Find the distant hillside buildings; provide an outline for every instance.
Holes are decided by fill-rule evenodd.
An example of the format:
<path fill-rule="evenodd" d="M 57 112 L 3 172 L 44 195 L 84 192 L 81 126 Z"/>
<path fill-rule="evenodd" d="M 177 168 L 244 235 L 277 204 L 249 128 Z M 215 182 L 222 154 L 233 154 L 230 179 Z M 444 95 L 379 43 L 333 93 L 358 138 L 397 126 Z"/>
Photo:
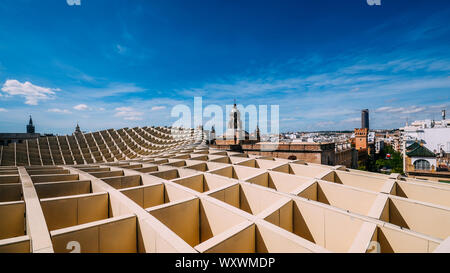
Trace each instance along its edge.
<path fill-rule="evenodd" d="M 45 134 L 41 135 L 40 133 L 36 133 L 35 125 L 34 124 L 32 118 L 30 114 L 28 123 L 26 126 L 26 133 L 0 133 L 0 146 L 7 146 L 8 144 L 12 144 L 16 143 L 19 144 L 23 143 L 27 140 L 33 140 L 38 138 L 42 136 L 53 136 L 53 134 Z M 75 133 L 80 133 L 82 132 L 78 124 L 78 122 L 74 132 Z"/>
<path fill-rule="evenodd" d="M 442 120 L 437 121 L 433 120 L 421 120 L 412 122 L 411 124 L 401 128 L 402 151 L 404 158 L 404 172 L 411 176 L 435 180 L 440 180 L 444 179 L 449 180 L 450 176 L 449 168 L 450 146 L 450 120 L 446 118 L 446 112 L 442 109 Z"/>
<path fill-rule="evenodd" d="M 32 120 L 32 119 L 31 115 L 29 118 L 29 122 L 26 126 L 26 133 L 0 133 L 0 144 L 1 146 L 5 146 L 11 143 L 23 143 L 23 141 L 30 139 L 35 139 L 41 136 L 39 135 L 41 134 L 35 133 L 35 127 Z"/>
<path fill-rule="evenodd" d="M 258 127 L 253 135 L 243 130 L 239 111 L 235 105 L 230 113 L 230 117 L 225 134 L 216 138 L 214 128 L 211 129 L 210 138 L 211 147 L 232 151 L 237 151 L 252 155 L 263 156 L 269 158 L 275 157 L 293 160 L 302 160 L 306 162 L 330 165 L 342 165 L 356 168 L 352 153 L 353 150 L 350 144 L 346 141 L 347 137 L 342 138 L 343 141 L 338 142 L 333 138 L 325 138 L 321 135 L 314 139 L 314 135 L 309 136 L 305 139 L 301 138 L 295 139 L 286 139 L 284 135 L 275 136 L 277 142 L 272 142 L 265 137 L 265 141 L 262 141 Z"/>

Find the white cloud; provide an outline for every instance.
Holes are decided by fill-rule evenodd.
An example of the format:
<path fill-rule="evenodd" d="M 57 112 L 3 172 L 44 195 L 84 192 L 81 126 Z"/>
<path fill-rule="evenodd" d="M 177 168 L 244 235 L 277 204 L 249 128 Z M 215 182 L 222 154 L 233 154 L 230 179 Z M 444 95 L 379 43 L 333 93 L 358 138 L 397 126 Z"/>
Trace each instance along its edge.
<path fill-rule="evenodd" d="M 413 106 L 405 107 L 394 107 L 384 106 L 386 107 L 381 107 L 376 109 L 375 112 L 382 113 L 382 112 L 387 113 L 394 113 L 409 114 L 421 112 L 427 109 L 424 107 Z"/>
<path fill-rule="evenodd" d="M 83 111 L 88 109 L 88 106 L 85 104 L 80 104 L 78 105 L 77 105 L 73 107 L 74 109 L 79 111 Z"/>
<path fill-rule="evenodd" d="M 448 107 L 448 104 L 441 104 L 437 105 L 432 105 L 428 107 L 435 109 L 439 108 L 440 109 L 444 109 Z"/>
<path fill-rule="evenodd" d="M 69 114 L 72 112 L 66 109 L 53 108 L 51 109 L 46 110 L 49 112 L 58 113 L 65 114 Z"/>
<path fill-rule="evenodd" d="M 381 107 L 379 108 L 378 108 L 374 111 L 376 112 L 380 112 L 387 111 L 393 107 Z"/>
<path fill-rule="evenodd" d="M 35 85 L 27 81 L 24 84 L 16 80 L 6 80 L 1 90 L 11 97 L 16 95 L 25 97 L 25 104 L 32 105 L 37 105 L 40 100 L 46 100 L 51 99 L 55 95 L 55 91 L 60 91 L 60 89 L 42 87 Z"/>
<path fill-rule="evenodd" d="M 125 120 L 129 120 L 133 121 L 142 120 L 142 117 L 134 116 L 130 116 L 128 117 L 124 117 Z"/>
<path fill-rule="evenodd" d="M 386 107 L 381 107 L 376 109 L 375 112 L 386 112 L 390 113 L 401 112 L 405 111 L 405 108 L 403 107 L 394 107 L 384 106 Z"/>
<path fill-rule="evenodd" d="M 140 120 L 144 119 L 141 117 L 145 114 L 142 112 L 136 111 L 134 108 L 130 107 L 119 107 L 114 109 L 118 112 L 116 112 L 115 117 L 121 117 L 125 120 Z"/>
<path fill-rule="evenodd" d="M 0 108 L 0 112 L 8 112 L 8 110 L 4 108 Z"/>
<path fill-rule="evenodd" d="M 166 108 L 165 106 L 153 106 L 151 109 L 151 111 L 155 111 L 162 110 Z"/>
<path fill-rule="evenodd" d="M 425 107 L 410 107 L 412 108 L 402 111 L 403 114 L 409 114 L 421 112 L 425 110 Z"/>
<path fill-rule="evenodd" d="M 297 119 L 293 118 L 282 118 L 281 121 L 294 121 Z"/>
<path fill-rule="evenodd" d="M 114 109 L 117 111 L 133 111 L 133 108 L 131 107 L 119 107 Z"/>

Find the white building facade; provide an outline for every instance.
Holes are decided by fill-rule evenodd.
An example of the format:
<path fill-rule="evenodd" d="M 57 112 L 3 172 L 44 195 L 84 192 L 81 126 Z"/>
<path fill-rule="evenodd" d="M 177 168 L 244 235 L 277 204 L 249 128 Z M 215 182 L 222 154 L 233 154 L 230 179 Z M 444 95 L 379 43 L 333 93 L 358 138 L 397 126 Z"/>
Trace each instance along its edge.
<path fill-rule="evenodd" d="M 450 127 L 448 127 L 450 120 L 444 120 L 435 122 L 431 120 L 426 120 L 424 121 L 416 121 L 411 124 L 411 126 L 406 126 L 400 129 L 402 132 L 402 139 L 406 147 L 416 141 L 423 141 L 423 145 L 431 151 L 438 153 L 442 151 L 446 153 L 450 153 Z"/>

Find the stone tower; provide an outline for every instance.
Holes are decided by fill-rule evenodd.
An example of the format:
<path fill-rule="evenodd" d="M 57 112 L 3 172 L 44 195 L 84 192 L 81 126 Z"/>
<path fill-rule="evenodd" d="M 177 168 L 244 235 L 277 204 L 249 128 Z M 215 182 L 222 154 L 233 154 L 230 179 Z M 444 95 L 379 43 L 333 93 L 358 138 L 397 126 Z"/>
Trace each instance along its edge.
<path fill-rule="evenodd" d="M 34 134 L 35 132 L 35 126 L 33 124 L 32 118 L 30 114 L 29 124 L 26 126 L 26 130 L 28 134 Z"/>
<path fill-rule="evenodd" d="M 74 132 L 75 134 L 80 133 L 82 133 L 78 123 L 77 121 L 77 125 Z"/>

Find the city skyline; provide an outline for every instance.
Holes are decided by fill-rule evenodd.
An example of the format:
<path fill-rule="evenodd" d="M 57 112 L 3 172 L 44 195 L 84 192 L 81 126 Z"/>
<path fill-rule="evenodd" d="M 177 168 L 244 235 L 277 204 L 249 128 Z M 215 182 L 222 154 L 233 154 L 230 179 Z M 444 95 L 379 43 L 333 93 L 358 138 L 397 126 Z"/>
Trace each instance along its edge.
<path fill-rule="evenodd" d="M 449 26 L 450 8 L 445 1 L 435 1 L 433 5 L 419 1 L 382 1 L 382 6 L 368 6 L 365 0 L 343 1 L 286 1 L 283 5 L 262 1 L 229 2 L 194 1 L 188 4 L 181 1 L 158 1 L 150 3 L 142 1 L 82 1 L 81 6 L 70 6 L 64 1 L 4 1 L 0 7 L 0 132 L 23 132 L 30 113 L 35 121 L 37 133 L 72 134 L 78 120 L 83 131 L 94 131 L 109 128 L 160 125 L 171 125 L 177 118 L 170 118 L 170 109 L 177 104 L 193 105 L 193 96 L 202 96 L 205 104 L 233 104 L 233 99 L 242 104 L 280 104 L 280 132 L 296 131 L 352 130 L 360 125 L 362 109 L 369 108 L 371 128 L 397 128 L 403 126 L 406 120 L 440 119 L 440 109 L 448 109 L 450 80 Z"/>

